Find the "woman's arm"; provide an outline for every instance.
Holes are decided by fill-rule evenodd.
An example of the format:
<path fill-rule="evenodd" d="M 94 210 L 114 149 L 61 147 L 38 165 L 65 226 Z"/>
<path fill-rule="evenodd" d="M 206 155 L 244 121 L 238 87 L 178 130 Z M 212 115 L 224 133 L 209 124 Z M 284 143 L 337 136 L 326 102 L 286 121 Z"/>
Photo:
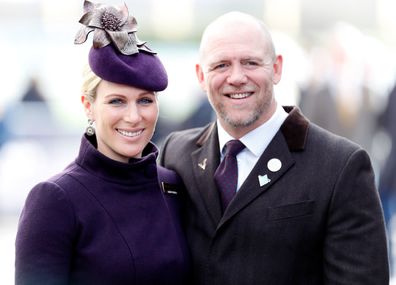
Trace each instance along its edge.
<path fill-rule="evenodd" d="M 20 219 L 16 238 L 15 285 L 28 284 L 68 284 L 76 226 L 76 222 L 72 206 L 63 189 L 54 183 L 50 182 L 44 182 L 37 185 L 32 189 L 27 198 Z"/>

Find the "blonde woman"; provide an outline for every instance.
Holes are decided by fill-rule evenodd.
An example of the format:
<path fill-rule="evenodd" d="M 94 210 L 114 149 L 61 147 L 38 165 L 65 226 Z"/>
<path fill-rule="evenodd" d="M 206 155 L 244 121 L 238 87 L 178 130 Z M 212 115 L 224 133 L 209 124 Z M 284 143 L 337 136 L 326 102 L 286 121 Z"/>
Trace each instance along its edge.
<path fill-rule="evenodd" d="M 180 193 L 182 185 L 175 173 L 156 165 L 158 150 L 150 141 L 153 134 L 158 116 L 157 92 L 167 88 L 167 75 L 161 61 L 145 44 L 136 39 L 136 20 L 128 14 L 127 8 L 102 5 L 84 1 L 84 15 L 80 21 L 84 26 L 76 38 L 76 43 L 85 42 L 89 33 L 94 31 L 94 45 L 89 52 L 89 67 L 86 71 L 81 100 L 89 122 L 86 134 L 82 137 L 80 151 L 75 160 L 59 174 L 35 186 L 27 198 L 20 220 L 16 241 L 16 284 L 187 284 L 189 262 L 188 253 L 179 221 Z"/>

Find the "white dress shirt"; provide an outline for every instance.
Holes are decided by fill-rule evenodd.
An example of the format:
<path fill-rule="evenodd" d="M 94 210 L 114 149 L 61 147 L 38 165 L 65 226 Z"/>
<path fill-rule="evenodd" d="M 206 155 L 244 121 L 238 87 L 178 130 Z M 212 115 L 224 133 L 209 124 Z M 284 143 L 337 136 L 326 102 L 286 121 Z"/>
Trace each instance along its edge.
<path fill-rule="evenodd" d="M 284 110 L 280 104 L 277 104 L 276 110 L 272 117 L 266 122 L 260 126 L 246 134 L 246 135 L 239 139 L 246 147 L 237 156 L 238 174 L 237 192 L 246 179 L 258 160 L 265 150 L 289 114 Z M 224 130 L 219 121 L 217 121 L 219 140 L 219 145 L 221 152 L 221 160 L 223 159 L 224 155 L 223 149 L 225 144 L 229 141 L 235 139 Z"/>

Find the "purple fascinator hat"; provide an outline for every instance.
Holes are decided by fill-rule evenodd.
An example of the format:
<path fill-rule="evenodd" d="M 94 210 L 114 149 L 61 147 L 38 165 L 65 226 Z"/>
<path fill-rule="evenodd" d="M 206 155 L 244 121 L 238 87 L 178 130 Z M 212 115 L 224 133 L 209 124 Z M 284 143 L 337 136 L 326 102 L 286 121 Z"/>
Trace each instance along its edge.
<path fill-rule="evenodd" d="M 84 5 L 84 13 L 79 22 L 84 25 L 78 32 L 75 38 L 75 44 L 82 44 L 87 40 L 89 33 L 94 32 L 93 39 L 93 45 L 89 53 L 89 64 L 91 69 L 98 77 L 111 82 L 132 86 L 142 89 L 152 91 L 162 91 L 168 86 L 168 79 L 166 70 L 155 52 L 148 48 L 146 42 L 142 42 L 138 39 L 136 34 L 137 28 L 137 22 L 135 18 L 129 15 L 128 9 L 126 5 L 120 6 L 111 6 L 100 4 L 96 4 L 89 1 L 85 0 Z"/>

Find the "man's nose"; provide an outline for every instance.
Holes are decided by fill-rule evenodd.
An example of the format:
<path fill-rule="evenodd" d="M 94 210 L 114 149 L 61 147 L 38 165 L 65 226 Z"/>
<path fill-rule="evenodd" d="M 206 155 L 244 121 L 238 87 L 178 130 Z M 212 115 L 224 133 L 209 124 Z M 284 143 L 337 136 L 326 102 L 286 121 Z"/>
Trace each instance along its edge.
<path fill-rule="evenodd" d="M 235 64 L 231 66 L 230 72 L 227 78 L 227 83 L 231 85 L 238 85 L 245 84 L 247 81 L 247 77 L 244 69 L 242 65 L 241 67 L 241 64 Z"/>

